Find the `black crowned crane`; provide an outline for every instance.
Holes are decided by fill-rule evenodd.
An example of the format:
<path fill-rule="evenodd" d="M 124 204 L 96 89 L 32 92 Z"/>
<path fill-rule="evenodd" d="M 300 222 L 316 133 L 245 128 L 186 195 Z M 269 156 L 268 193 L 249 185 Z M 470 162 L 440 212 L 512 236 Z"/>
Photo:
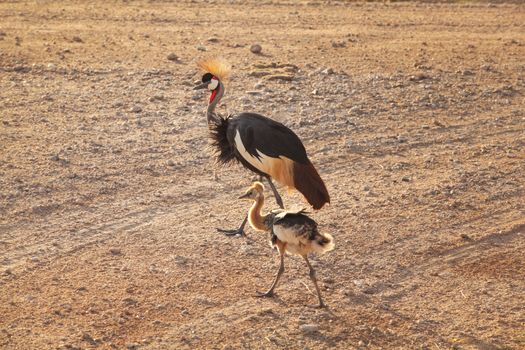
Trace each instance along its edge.
<path fill-rule="evenodd" d="M 303 210 L 295 211 L 275 210 L 265 215 L 261 214 L 264 203 L 264 188 L 261 182 L 255 182 L 240 199 L 244 198 L 254 200 L 254 202 L 248 213 L 248 220 L 252 228 L 258 231 L 272 232 L 271 240 L 272 246 L 276 246 L 280 255 L 280 264 L 278 272 L 270 288 L 266 292 L 262 293 L 258 292 L 258 296 L 273 296 L 274 290 L 284 270 L 284 256 L 285 252 L 300 255 L 305 261 L 309 268 L 309 275 L 315 286 L 319 302 L 319 307 L 323 307 L 324 305 L 317 282 L 315 272 L 307 257 L 309 253 L 316 252 L 321 254 L 329 251 L 334 248 L 334 241 L 332 236 L 326 233 L 322 234 L 318 231 L 317 224 L 314 220 L 307 216 Z"/>
<path fill-rule="evenodd" d="M 325 204 L 331 202 L 326 186 L 308 157 L 305 148 L 297 135 L 287 127 L 280 123 L 259 114 L 244 112 L 223 117 L 215 112 L 216 107 L 225 92 L 224 81 L 230 73 L 230 67 L 219 59 L 211 59 L 199 63 L 200 68 L 206 73 L 202 76 L 202 83 L 193 89 L 209 89 L 211 94 L 207 110 L 207 119 L 213 145 L 216 149 L 219 163 L 226 164 L 237 160 L 247 169 L 262 177 L 266 178 L 271 187 L 278 205 L 284 209 L 282 200 L 273 183 L 272 178 L 281 184 L 291 189 L 297 189 L 315 209 L 320 209 Z M 247 219 L 246 216 L 238 230 L 218 230 L 229 235 L 239 234 L 244 235 L 244 229 Z"/>

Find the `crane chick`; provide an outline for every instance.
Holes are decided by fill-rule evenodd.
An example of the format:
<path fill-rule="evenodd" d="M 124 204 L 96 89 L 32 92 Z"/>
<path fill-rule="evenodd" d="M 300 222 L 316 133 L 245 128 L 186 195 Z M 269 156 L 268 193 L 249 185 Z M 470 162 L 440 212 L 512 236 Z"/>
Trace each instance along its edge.
<path fill-rule="evenodd" d="M 315 271 L 308 259 L 308 254 L 312 252 L 316 252 L 321 254 L 334 249 L 334 242 L 333 237 L 329 234 L 321 234 L 318 230 L 316 222 L 305 214 L 304 209 L 296 211 L 290 211 L 278 209 L 264 215 L 262 213 L 262 208 L 264 204 L 264 187 L 262 183 L 258 182 L 254 182 L 252 186 L 238 199 L 249 199 L 254 201 L 254 202 L 248 213 L 248 220 L 252 228 L 259 231 L 270 232 L 272 235 L 271 240 L 272 246 L 276 246 L 280 255 L 280 265 L 276 277 L 269 289 L 263 293 L 258 292 L 258 296 L 272 296 L 275 288 L 284 270 L 284 252 L 300 255 L 304 259 L 309 268 L 309 275 L 315 286 L 319 302 L 319 307 L 325 307 L 317 282 Z"/>

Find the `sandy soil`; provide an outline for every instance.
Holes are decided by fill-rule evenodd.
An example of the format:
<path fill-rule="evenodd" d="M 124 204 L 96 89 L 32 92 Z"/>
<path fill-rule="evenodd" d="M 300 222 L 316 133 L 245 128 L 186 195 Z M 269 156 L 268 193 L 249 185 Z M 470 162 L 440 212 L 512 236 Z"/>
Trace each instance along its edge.
<path fill-rule="evenodd" d="M 330 348 L 525 349 L 525 186 L 525 6 L 517 4 L 342 3 L 335 1 L 255 1 L 127 2 L 111 3 L 1 2 L 0 12 L 0 349 L 326 349 Z M 195 61 L 218 54 L 235 67 L 220 111 L 258 111 L 286 124 L 298 133 L 331 192 L 332 204 L 313 215 L 322 229 L 336 237 L 335 251 L 313 259 L 329 309 L 309 308 L 317 301 L 305 267 L 299 258 L 287 258 L 285 275 L 274 299 L 255 298 L 255 290 L 268 286 L 276 270 L 279 256 L 267 244 L 268 237 L 250 230 L 247 238 L 229 238 L 216 233 L 215 228 L 238 226 L 249 204 L 236 199 L 252 181 L 252 176 L 238 166 L 217 169 L 208 143 L 205 119 L 206 92 L 194 92 L 191 87 L 200 76 Z M 283 192 L 286 206 L 304 205 L 299 194 Z M 256 42 L 264 48 L 258 56 L 248 49 Z M 270 197 L 268 209 L 276 205 Z"/>

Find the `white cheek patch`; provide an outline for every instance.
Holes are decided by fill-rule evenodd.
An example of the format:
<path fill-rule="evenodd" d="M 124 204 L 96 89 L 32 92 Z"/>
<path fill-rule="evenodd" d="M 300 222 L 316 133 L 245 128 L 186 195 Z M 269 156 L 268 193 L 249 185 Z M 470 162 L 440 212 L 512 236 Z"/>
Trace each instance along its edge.
<path fill-rule="evenodd" d="M 210 90 L 214 90 L 218 87 L 219 83 L 220 82 L 216 79 L 213 79 L 212 77 L 212 79 L 208 85 L 208 89 Z"/>

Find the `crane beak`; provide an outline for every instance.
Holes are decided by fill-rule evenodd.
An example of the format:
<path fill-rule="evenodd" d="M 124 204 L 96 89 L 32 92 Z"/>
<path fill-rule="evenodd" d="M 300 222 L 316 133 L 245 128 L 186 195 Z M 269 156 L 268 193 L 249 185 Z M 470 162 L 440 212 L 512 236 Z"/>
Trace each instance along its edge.
<path fill-rule="evenodd" d="M 197 90 L 207 88 L 207 87 L 209 83 L 210 82 L 204 82 L 206 83 L 202 83 L 194 87 L 193 90 Z"/>

